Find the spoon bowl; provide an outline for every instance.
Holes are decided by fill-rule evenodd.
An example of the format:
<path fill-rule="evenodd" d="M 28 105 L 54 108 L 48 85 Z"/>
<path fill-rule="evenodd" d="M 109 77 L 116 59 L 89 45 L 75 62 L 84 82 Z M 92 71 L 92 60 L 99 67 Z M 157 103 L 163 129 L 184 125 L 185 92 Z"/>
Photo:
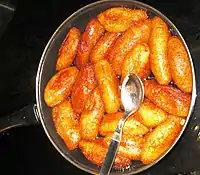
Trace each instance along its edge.
<path fill-rule="evenodd" d="M 105 159 L 103 164 L 100 170 L 100 175 L 108 175 L 110 172 L 117 153 L 121 140 L 122 132 L 124 124 L 127 118 L 132 114 L 137 111 L 137 110 L 140 106 L 144 98 L 144 89 L 143 84 L 141 80 L 137 75 L 133 74 L 128 74 L 125 78 L 122 84 L 121 93 L 121 97 L 122 103 L 124 107 L 125 111 L 123 116 L 120 120 L 111 139 Z"/>
<path fill-rule="evenodd" d="M 144 89 L 143 84 L 141 80 L 137 75 L 133 74 L 128 74 L 125 78 L 122 84 L 121 93 L 121 98 L 123 106 L 124 106 L 125 112 L 129 112 L 130 114 L 130 115 L 136 111 L 139 107 L 144 98 Z"/>

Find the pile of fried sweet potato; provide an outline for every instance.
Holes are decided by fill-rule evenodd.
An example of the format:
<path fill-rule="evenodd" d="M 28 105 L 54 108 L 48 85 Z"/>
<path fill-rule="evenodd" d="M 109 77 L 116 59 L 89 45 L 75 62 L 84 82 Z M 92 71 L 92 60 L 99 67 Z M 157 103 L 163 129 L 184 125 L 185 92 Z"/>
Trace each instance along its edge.
<path fill-rule="evenodd" d="M 120 98 L 120 87 L 125 76 L 129 73 L 137 74 L 142 80 L 144 84 L 145 94 L 145 98 L 138 111 L 131 116 L 125 123 L 122 140 L 114 165 L 117 168 L 123 168 L 130 165 L 131 160 L 139 160 L 144 164 L 152 163 L 167 151 L 173 143 L 181 131 L 190 108 L 192 87 L 192 74 L 190 61 L 183 44 L 179 38 L 171 33 L 166 23 L 159 17 L 149 18 L 145 11 L 138 9 L 131 9 L 119 7 L 113 7 L 101 13 L 95 18 L 90 19 L 83 33 L 76 27 L 72 27 L 68 32 L 59 50 L 56 66 L 56 74 L 51 78 L 46 86 L 44 94 L 44 98 L 47 105 L 52 108 L 52 116 L 57 132 L 64 141 L 69 150 L 73 150 L 79 148 L 88 160 L 101 167 L 106 154 L 110 139 L 119 121 L 123 114 L 123 108 Z"/>

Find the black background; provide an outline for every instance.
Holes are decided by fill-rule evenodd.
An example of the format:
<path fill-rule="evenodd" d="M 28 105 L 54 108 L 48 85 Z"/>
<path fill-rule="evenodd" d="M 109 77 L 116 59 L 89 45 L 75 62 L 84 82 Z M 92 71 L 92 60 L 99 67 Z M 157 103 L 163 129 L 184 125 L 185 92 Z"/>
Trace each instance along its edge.
<path fill-rule="evenodd" d="M 71 1 L 67 0 L 63 1 L 59 0 L 17 0 L 5 2 L 12 5 L 16 10 L 9 13 L 7 17 L 1 19 L 2 6 L 0 9 L 0 22 L 8 20 L 5 24 L 8 24 L 6 31 L 0 24 L 0 31 L 4 32 L 0 39 L 0 63 L 1 67 L 0 72 L 0 115 L 1 117 L 17 110 L 30 103 L 35 102 L 35 80 L 38 64 L 44 48 L 54 31 L 69 15 L 88 3 L 93 2 L 92 0 L 75 0 Z M 34 126 L 18 128 L 11 130 L 0 135 L 0 174 L 41 175 L 46 174 L 50 175 L 57 174 L 61 175 L 68 174 L 87 174 L 68 163 L 54 148 L 44 133 L 42 126 Z M 198 168 L 200 159 L 200 144 L 198 137 L 200 120 L 199 113 L 199 99 L 197 103 L 191 122 L 178 145 L 167 155 L 165 159 L 149 170 L 141 174 L 144 175 L 171 175 L 176 172 L 183 171 L 194 170 Z M 151 0 L 142 1 L 156 8 L 170 18 L 178 28 L 186 40 L 192 52 L 193 58 L 195 65 L 197 77 L 197 83 L 198 79 L 200 62 L 198 58 L 200 54 L 199 42 L 200 20 L 200 2 L 197 0 L 184 1 L 178 0 L 171 1 Z"/>

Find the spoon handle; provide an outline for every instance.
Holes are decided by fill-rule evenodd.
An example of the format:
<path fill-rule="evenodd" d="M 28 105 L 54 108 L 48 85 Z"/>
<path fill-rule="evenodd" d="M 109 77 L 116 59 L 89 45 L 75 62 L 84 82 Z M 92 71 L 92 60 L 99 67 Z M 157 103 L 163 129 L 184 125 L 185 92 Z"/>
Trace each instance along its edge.
<path fill-rule="evenodd" d="M 109 174 L 111 169 L 116 156 L 116 154 L 118 150 L 120 143 L 121 139 L 121 135 L 118 131 L 114 131 L 116 132 L 114 133 L 109 145 L 107 154 L 106 155 L 104 162 L 102 166 L 99 174 L 102 175 L 107 175 Z"/>

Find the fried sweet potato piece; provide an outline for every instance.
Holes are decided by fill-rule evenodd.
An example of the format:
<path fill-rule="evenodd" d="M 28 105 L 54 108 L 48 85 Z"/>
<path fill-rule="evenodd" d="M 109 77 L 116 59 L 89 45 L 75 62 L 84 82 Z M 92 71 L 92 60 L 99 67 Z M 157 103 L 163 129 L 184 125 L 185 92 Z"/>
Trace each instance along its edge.
<path fill-rule="evenodd" d="M 118 81 L 114 72 L 111 66 L 107 60 L 99 60 L 95 65 L 95 70 L 94 68 L 96 78 L 98 83 L 99 90 L 103 101 L 104 102 L 105 110 L 108 113 L 112 113 L 117 112 L 120 106 L 119 89 L 118 85 Z"/>
<path fill-rule="evenodd" d="M 120 119 L 122 118 L 123 114 L 122 112 L 118 112 L 116 113 L 108 114 L 104 115 L 103 119 L 100 126 L 99 131 L 100 135 L 105 136 L 109 136 L 107 135 L 113 134 L 117 126 Z M 126 121 L 124 125 L 123 132 L 123 134 L 127 134 L 133 136 L 138 135 L 142 135 L 146 134 L 149 130 L 149 129 L 134 118 L 134 115 L 131 115 Z"/>
<path fill-rule="evenodd" d="M 150 72 L 149 61 L 149 57 L 150 51 L 148 45 L 145 43 L 141 44 L 139 44 L 134 47 L 126 56 L 123 63 L 122 70 L 121 82 L 123 82 L 123 80 L 127 74 L 132 73 L 136 74 L 137 75 L 141 78 L 147 78 Z"/>
<path fill-rule="evenodd" d="M 123 134 L 119 149 L 118 150 L 118 154 L 129 159 L 134 160 L 140 160 L 141 154 L 142 149 L 145 142 L 146 141 L 144 137 L 138 136 L 132 136 Z M 112 136 L 105 136 L 107 137 L 103 138 L 103 144 L 109 146 L 110 142 Z"/>
<path fill-rule="evenodd" d="M 150 57 L 150 65 L 151 69 L 159 84 L 166 85 L 171 81 L 171 75 L 170 70 L 169 61 L 167 57 L 167 44 L 169 36 L 169 32 L 167 24 L 160 18 L 156 16 L 152 20 L 152 29 L 151 34 L 149 40 L 149 44 L 151 52 Z"/>
<path fill-rule="evenodd" d="M 148 16 L 146 12 L 142 10 L 136 10 L 120 7 L 112 7 L 114 8 L 110 8 L 99 14 L 97 17 L 100 22 L 105 28 L 107 31 L 112 32 L 123 32 L 128 29 L 133 22 L 139 22 L 143 21 L 148 18 Z"/>
<path fill-rule="evenodd" d="M 48 82 L 45 88 L 44 95 L 44 99 L 46 103 L 49 107 L 52 107 L 60 103 L 66 99 L 66 97 L 70 95 L 71 91 L 79 72 L 77 68 L 75 67 L 68 67 L 70 68 L 66 68 L 60 71 L 53 76 L 51 78 Z"/>
<path fill-rule="evenodd" d="M 76 60 L 76 65 L 79 69 L 89 61 L 89 57 L 92 50 L 92 49 L 97 42 L 98 40 L 103 34 L 105 30 L 104 28 L 97 19 L 92 19 L 87 25 L 85 30 L 83 34 L 80 42 L 78 46 L 78 50 Z"/>
<path fill-rule="evenodd" d="M 79 143 L 79 147 L 86 158 L 93 163 L 99 166 L 101 166 L 103 164 L 107 151 L 108 147 L 105 147 L 102 145 L 103 141 L 102 139 L 96 139 L 98 140 L 91 141 L 81 140 Z M 125 158 L 119 155 L 117 155 L 114 162 L 114 168 L 118 168 L 118 169 L 122 168 L 126 168 L 129 167 L 130 163 L 130 159 Z"/>
<path fill-rule="evenodd" d="M 142 43 L 147 43 L 150 35 L 151 27 L 151 22 L 150 20 L 146 20 L 146 21 L 141 23 L 132 25 L 132 26 L 119 37 L 113 47 L 108 56 L 110 62 L 117 75 L 121 75 L 122 67 L 126 54 L 137 44 Z"/>
<path fill-rule="evenodd" d="M 85 104 L 84 110 L 83 111 L 81 115 L 80 122 L 81 139 L 82 138 L 86 140 L 92 140 L 96 138 L 97 137 L 100 124 L 102 118 L 104 113 L 104 105 L 102 100 L 100 94 L 98 87 L 94 89 L 94 90 L 88 98 Z"/>
<path fill-rule="evenodd" d="M 178 136 L 184 124 L 185 120 L 179 117 L 174 116 L 170 116 L 165 122 L 159 125 L 151 132 L 147 138 L 147 140 L 142 150 L 141 157 L 141 162 L 142 160 L 143 164 L 147 164 L 151 163 L 156 160 L 166 152 L 171 146 L 174 142 Z"/>
<path fill-rule="evenodd" d="M 105 35 L 104 35 L 99 39 L 97 43 L 92 50 L 91 54 L 90 55 L 90 60 L 92 63 L 96 63 L 98 61 L 103 59 L 107 59 L 107 56 L 114 43 L 115 43 L 117 39 L 120 35 L 122 33 L 116 33 L 106 32 Z"/>
<path fill-rule="evenodd" d="M 176 36 L 173 36 L 169 38 L 168 45 L 168 57 L 169 59 L 170 67 L 172 78 L 175 83 L 181 90 L 185 92 L 190 93 L 192 92 L 192 73 L 190 61 L 187 53 L 185 48 L 180 39 Z"/>
<path fill-rule="evenodd" d="M 85 103 L 88 97 L 92 91 L 93 91 L 97 84 L 94 71 L 92 65 L 89 63 L 88 63 L 82 67 L 77 78 L 75 83 L 74 84 L 72 91 L 71 97 L 72 101 L 72 105 L 74 110 L 76 113 L 80 113 L 82 112 L 85 105 Z"/>
<path fill-rule="evenodd" d="M 168 118 L 168 114 L 163 110 L 157 106 L 149 100 L 146 97 L 140 107 L 135 114 L 135 118 L 140 122 L 146 126 L 150 128 L 152 128 L 158 125 L 163 122 Z"/>
<path fill-rule="evenodd" d="M 170 114 L 178 116 L 185 117 L 187 116 L 190 108 L 191 99 L 191 95 L 187 93 L 185 93 L 173 87 L 164 85 L 160 85 L 154 80 L 146 80 L 148 81 L 144 81 L 144 84 L 145 96 L 155 104 L 159 107 L 164 110 Z"/>
<path fill-rule="evenodd" d="M 81 35 L 80 30 L 74 27 L 72 27 L 67 34 L 59 50 L 58 55 L 56 66 L 56 70 L 58 71 L 71 65 L 73 62 L 77 53 L 77 49 L 80 39 Z"/>
<path fill-rule="evenodd" d="M 57 130 L 57 132 L 64 141 L 69 150 L 73 150 L 77 148 L 80 140 L 81 139 L 80 134 L 79 123 L 77 119 L 77 115 L 75 113 L 72 108 L 71 102 L 69 100 L 65 100 L 65 101 L 58 105 L 52 108 L 52 115 L 56 130 Z"/>

